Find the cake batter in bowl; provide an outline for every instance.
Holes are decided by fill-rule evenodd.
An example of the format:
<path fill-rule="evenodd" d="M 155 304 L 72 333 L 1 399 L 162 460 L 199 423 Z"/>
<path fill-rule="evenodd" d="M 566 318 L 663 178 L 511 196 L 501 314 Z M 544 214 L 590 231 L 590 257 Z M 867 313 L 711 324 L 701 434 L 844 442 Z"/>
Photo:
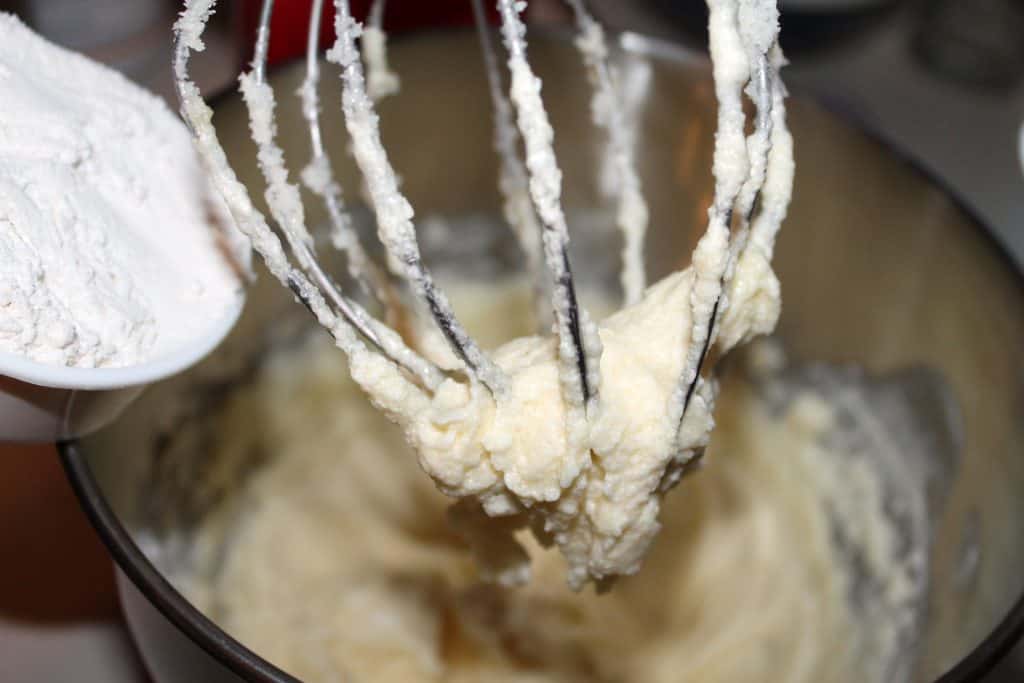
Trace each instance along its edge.
<path fill-rule="evenodd" d="M 1010 644 L 1019 626 L 1023 544 L 1016 526 L 1024 498 L 1021 405 L 1023 367 L 1015 352 L 1024 340 L 1024 289 L 1019 276 L 985 234 L 943 192 L 868 138 L 796 97 L 789 108 L 797 159 L 796 196 L 775 256 L 785 301 L 779 336 L 791 367 L 813 362 L 857 368 L 877 383 L 920 369 L 935 379 L 923 397 L 904 390 L 933 465 L 919 490 L 928 514 L 927 575 L 914 577 L 924 587 L 904 665 L 875 674 L 884 679 L 961 680 L 976 675 Z M 63 450 L 72 479 L 122 567 L 128 618 L 155 678 L 162 680 L 291 680 L 291 674 L 317 678 L 230 627 L 223 631 L 185 599 L 204 600 L 182 577 L 201 560 L 216 563 L 232 554 L 229 545 L 203 549 L 200 530 L 275 463 L 275 449 L 225 447 L 226 433 L 205 417 L 220 414 L 306 342 L 305 319 L 284 291 L 263 279 L 230 342 L 199 369 L 153 388 L 117 425 Z M 397 41 L 390 57 L 404 84 L 403 99 L 381 104 L 382 125 L 405 191 L 422 214 L 441 217 L 435 240 L 423 235 L 426 260 L 465 264 L 470 254 L 488 253 L 512 259 L 500 229 L 483 229 L 499 207 L 485 81 L 474 36 L 452 32 Z M 638 96 L 637 159 L 652 211 L 647 262 L 653 279 L 683 264 L 703 226 L 711 185 L 709 169 L 715 101 L 705 64 L 664 46 L 630 37 L 620 58 L 622 69 L 649 69 L 649 88 Z M 531 56 L 543 81 L 566 179 L 565 203 L 574 225 L 594 225 L 592 238 L 574 238 L 575 260 L 588 264 L 580 289 L 607 293 L 614 250 L 603 249 L 603 199 L 594 169 L 599 166 L 587 109 L 588 93 L 577 57 L 567 43 L 554 38 L 531 43 Z M 224 99 L 216 110 L 223 141 L 239 169 L 252 169 L 246 183 L 258 182 L 243 111 L 238 100 Z M 711 450 L 705 468 L 668 495 L 680 514 L 725 467 L 728 458 Z M 299 106 L 283 98 L 279 116 L 285 153 L 302 154 Z M 778 619 L 779 637 L 823 629 L 821 618 Z M 316 604 L 325 621 L 347 613 L 356 630 L 367 630 L 368 612 L 350 604 L 346 613 Z M 669 519 L 656 547 L 662 556 L 686 537 Z M 280 93 L 296 89 L 302 70 L 283 70 L 272 77 Z M 849 657 L 837 650 L 827 679 L 850 678 Z M 744 586 L 708 582 L 709 599 L 724 600 Z M 478 271 L 459 274 L 494 279 L 494 260 L 476 260 Z M 763 679 L 798 671 L 791 660 L 776 668 L 760 668 Z M 736 576 L 750 558 L 727 558 L 723 575 Z M 337 102 L 336 82 L 324 78 L 321 102 Z M 750 624 L 742 599 L 735 607 L 735 624 Z M 328 145 L 343 150 L 342 132 L 328 130 Z M 341 168 L 341 183 L 356 187 L 353 168 Z M 586 594 L 581 600 L 614 603 L 617 586 L 608 597 Z M 438 182 L 438 159 L 444 159 L 445 183 Z M 545 670 L 536 662 L 525 674 L 540 676 Z M 287 545 L 266 552 L 287 559 Z M 311 643 L 312 658 L 331 649 Z M 642 586 L 647 567 L 629 581 Z M 741 652 L 728 652 L 724 659 L 745 660 Z M 615 659 L 613 639 L 604 655 Z M 279 618 L 294 613 L 282 605 Z M 386 590 L 389 601 L 402 592 Z M 345 534 L 333 541 L 345 548 Z"/>

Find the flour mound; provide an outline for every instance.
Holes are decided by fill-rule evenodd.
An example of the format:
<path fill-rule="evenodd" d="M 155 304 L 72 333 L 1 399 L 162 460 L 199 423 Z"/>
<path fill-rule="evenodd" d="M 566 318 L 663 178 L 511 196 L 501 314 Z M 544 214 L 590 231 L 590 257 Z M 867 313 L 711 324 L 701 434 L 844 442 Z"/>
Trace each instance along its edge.
<path fill-rule="evenodd" d="M 186 128 L 162 101 L 106 67 L 44 41 L 11 15 L 0 14 L 0 352 L 16 354 L 47 364 L 84 367 L 125 367 L 173 352 L 203 333 L 239 303 L 241 284 L 234 266 L 237 240 L 219 200 L 210 193 Z"/>

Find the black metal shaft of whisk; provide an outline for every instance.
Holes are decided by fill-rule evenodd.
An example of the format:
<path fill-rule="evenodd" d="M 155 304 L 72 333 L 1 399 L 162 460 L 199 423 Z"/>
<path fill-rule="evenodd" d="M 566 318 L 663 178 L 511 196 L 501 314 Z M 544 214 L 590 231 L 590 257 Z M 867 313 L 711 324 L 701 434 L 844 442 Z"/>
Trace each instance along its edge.
<path fill-rule="evenodd" d="M 335 0 L 337 44 L 327 57 L 342 67 L 344 117 L 354 142 L 353 150 L 355 159 L 367 181 L 378 222 L 379 234 L 389 254 L 401 267 L 401 272 L 410 284 L 415 295 L 423 302 L 452 351 L 463 362 L 470 378 L 480 382 L 494 395 L 502 394 L 505 386 L 504 374 L 470 337 L 458 320 L 448 300 L 434 282 L 433 277 L 421 258 L 410 209 L 408 218 L 395 210 L 396 206 L 409 205 L 401 193 L 380 138 L 377 115 L 372 102 L 366 91 L 362 64 L 355 43 L 355 34 L 359 28 L 352 16 L 348 0 Z"/>
<path fill-rule="evenodd" d="M 557 333 L 560 339 L 568 338 L 574 352 L 575 370 L 578 374 L 581 397 L 585 404 L 598 397 L 598 387 L 591 383 L 591 364 L 598 365 L 600 358 L 589 358 L 582 327 L 583 313 L 578 302 L 573 280 L 568 251 L 569 236 L 561 206 L 543 207 L 538 200 L 537 194 L 554 195 L 556 200 L 560 189 L 555 182 L 539 192 L 532 192 L 537 211 L 543 225 L 545 260 L 553 282 L 553 304 Z M 526 29 L 519 16 L 519 5 L 512 0 L 498 0 L 497 4 L 500 16 L 505 45 L 508 52 L 510 69 L 517 62 L 523 70 L 529 70 L 523 38 Z M 527 167 L 530 173 L 531 185 L 546 185 L 531 162 L 531 147 L 535 146 L 530 134 L 536 134 L 537 122 L 523 123 L 522 104 L 513 96 L 513 101 L 519 111 L 520 125 L 527 150 Z M 539 105 L 535 113 L 543 118 L 544 127 L 549 127 L 543 107 Z M 558 178 L 561 173 L 556 169 L 552 176 Z M 552 151 L 550 163 L 555 164 Z"/>
<path fill-rule="evenodd" d="M 742 211 L 742 223 L 736 234 L 730 239 L 734 242 L 729 263 L 719 282 L 719 291 L 707 320 L 708 332 L 696 364 L 696 372 L 686 389 L 680 422 L 685 418 L 686 413 L 701 377 L 703 367 L 714 340 L 720 318 L 723 313 L 721 303 L 724 290 L 728 287 L 736 261 L 740 258 L 745 247 L 751 223 L 758 207 L 764 181 L 764 177 L 756 178 L 751 175 L 757 171 L 752 164 L 746 182 L 754 183 L 749 205 L 740 207 Z M 765 161 L 770 150 L 770 139 L 772 128 L 772 88 L 777 87 L 767 55 L 760 55 L 754 75 L 750 78 L 754 86 L 756 111 L 755 122 L 755 135 L 760 135 L 769 141 L 764 152 Z M 726 226 L 731 226 L 734 209 L 730 208 L 725 219 Z M 732 197 L 730 204 L 735 203 L 737 198 Z"/>
<path fill-rule="evenodd" d="M 503 198 L 505 216 L 525 258 L 526 269 L 532 282 L 532 294 L 535 323 L 540 329 L 548 317 L 544 267 L 541 251 L 542 228 L 530 198 L 528 172 L 518 150 L 522 139 L 515 125 L 513 108 L 505 91 L 495 45 L 482 0 L 472 0 L 472 9 L 488 82 L 493 111 L 494 145 L 499 157 L 499 189 Z"/>

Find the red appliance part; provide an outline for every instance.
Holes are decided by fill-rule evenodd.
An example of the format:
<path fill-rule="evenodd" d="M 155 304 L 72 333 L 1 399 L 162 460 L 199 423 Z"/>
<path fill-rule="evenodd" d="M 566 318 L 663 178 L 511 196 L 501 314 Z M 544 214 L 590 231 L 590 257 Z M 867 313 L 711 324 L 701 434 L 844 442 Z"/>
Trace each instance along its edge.
<path fill-rule="evenodd" d="M 473 24 L 472 4 L 467 0 L 388 0 L 385 6 L 384 28 L 390 33 L 395 34 L 414 29 L 444 26 L 460 26 Z M 275 5 L 271 21 L 271 38 L 267 59 L 270 65 L 305 55 L 307 31 L 313 0 L 279 0 Z M 240 0 L 242 4 L 244 29 L 248 38 L 247 61 L 250 57 L 261 5 L 260 0 Z M 333 40 L 333 1 L 325 0 L 324 15 L 321 25 L 321 47 Z M 365 20 L 372 0 L 350 0 L 353 14 L 358 20 Z M 489 11 L 492 22 L 497 20 L 497 10 L 492 7 Z"/>

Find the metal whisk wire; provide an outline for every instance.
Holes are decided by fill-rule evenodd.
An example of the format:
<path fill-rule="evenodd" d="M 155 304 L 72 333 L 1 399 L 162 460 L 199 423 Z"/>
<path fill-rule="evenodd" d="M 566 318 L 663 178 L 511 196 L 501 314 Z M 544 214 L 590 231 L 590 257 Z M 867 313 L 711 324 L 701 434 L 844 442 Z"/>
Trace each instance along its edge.
<path fill-rule="evenodd" d="M 540 96 L 540 81 L 534 74 L 526 58 L 525 27 L 519 15 L 522 5 L 512 0 L 498 0 L 502 36 L 508 53 L 508 63 L 511 74 L 511 99 L 518 115 L 526 151 L 526 164 L 534 206 L 541 219 L 545 262 L 553 283 L 552 303 L 559 342 L 560 369 L 563 393 L 579 393 L 565 398 L 586 405 L 597 401 L 599 390 L 600 343 L 595 331 L 583 329 L 589 322 L 577 298 L 568 251 L 569 235 L 566 219 L 561 207 L 561 174 L 552 147 L 553 132 Z M 575 365 L 576 377 L 568 377 L 564 368 L 568 365 Z"/>
<path fill-rule="evenodd" d="M 242 94 L 248 108 L 253 136 L 257 143 L 259 166 L 267 184 L 266 199 L 276 226 L 297 266 L 292 266 L 274 233 L 254 208 L 223 155 L 207 115 L 197 103 L 198 91 L 187 75 L 189 52 L 201 47 L 201 35 L 216 0 L 189 0 L 177 27 L 176 72 L 183 113 L 198 137 L 207 141 L 204 155 L 219 174 L 225 196 L 232 198 L 256 250 L 275 263 L 275 274 L 330 328 L 335 313 L 378 350 L 413 374 L 428 388 L 435 388 L 445 374 L 406 346 L 396 334 L 346 295 L 320 266 L 305 219 L 299 188 L 289 180 L 282 149 L 277 145 L 273 111 L 277 102 L 264 74 L 274 0 L 263 1 L 252 68 L 240 78 Z M 466 332 L 420 256 L 411 206 L 401 193 L 381 139 L 373 100 L 367 95 L 362 64 L 356 42 L 362 28 L 352 17 L 348 0 L 334 0 L 336 41 L 326 57 L 342 69 L 342 113 L 353 144 L 353 155 L 367 183 L 380 238 L 397 269 L 427 311 L 472 380 L 480 382 L 496 396 L 502 392 L 506 381 L 502 372 Z M 554 203 L 546 204 L 543 196 L 534 195 L 535 210 L 544 220 L 545 259 L 552 276 L 561 355 L 572 358 L 575 367 L 563 381 L 564 386 L 578 386 L 582 404 L 596 397 L 599 349 L 581 328 L 588 322 L 577 300 L 568 255 L 568 234 L 558 201 L 559 192 L 542 174 L 538 180 L 535 167 L 528 173 Z M 335 241 L 346 254 L 351 275 L 368 290 L 386 300 L 388 285 L 381 269 L 370 261 L 351 227 L 323 142 L 316 88 L 319 77 L 315 39 L 322 16 L 323 1 L 314 2 L 307 48 L 307 74 L 300 94 L 309 131 L 312 158 L 302 174 L 303 183 L 325 203 Z M 528 70 L 519 5 L 499 1 L 509 54 Z M 527 134 L 527 169 L 533 161 L 554 162 L 550 147 L 550 128 L 540 100 L 538 80 L 533 104 L 547 126 L 548 134 Z"/>
<path fill-rule="evenodd" d="M 307 306 L 349 352 L 357 348 L 357 334 L 432 391 L 448 375 L 405 344 L 398 334 L 345 294 L 319 264 L 305 219 L 299 187 L 289 180 L 283 152 L 277 144 L 273 112 L 276 102 L 265 73 L 273 0 L 263 1 L 252 69 L 240 78 L 276 233 L 254 207 L 219 146 L 208 109 L 188 74 L 189 53 L 202 48 L 201 34 L 217 0 L 186 0 L 186 9 L 176 25 L 175 72 L 183 114 L 195 134 L 201 152 L 240 227 L 273 271 Z M 561 173 L 552 147 L 553 131 L 540 95 L 540 83 L 526 58 L 525 25 L 519 15 L 526 3 L 496 0 L 509 77 L 506 96 L 480 0 L 473 0 L 495 114 L 495 145 L 501 159 L 499 183 L 505 202 L 505 213 L 536 276 L 543 264 L 549 278 L 563 396 L 570 404 L 590 410 L 600 398 L 601 343 L 595 327 L 578 301 L 569 258 L 569 229 L 561 204 Z M 325 53 L 328 61 L 341 67 L 343 120 L 377 220 L 377 235 L 385 247 L 392 269 L 405 280 L 471 378 L 499 398 L 507 386 L 504 373 L 467 333 L 421 258 L 412 208 L 399 186 L 381 138 L 373 97 L 368 93 L 358 41 L 364 28 L 352 16 L 348 0 L 335 0 L 335 44 Z M 762 239 L 755 224 L 773 140 L 773 121 L 784 114 L 781 82 L 775 73 L 782 59 L 776 44 L 752 58 L 748 91 L 757 108 L 753 133 L 747 138 L 750 163 L 745 182 L 725 192 L 717 187 L 703 242 L 727 246 L 727 256 L 700 267 L 694 258 L 696 286 L 715 290 L 709 312 L 693 303 L 692 328 L 680 383 L 680 424 L 701 381 L 702 371 L 727 305 L 722 305 L 738 263 L 753 240 L 769 251 L 778 222 L 769 225 Z M 394 306 L 397 299 L 385 269 L 370 260 L 352 227 L 323 142 L 317 87 L 320 75 L 318 40 L 324 2 L 314 0 L 306 54 L 306 76 L 300 91 L 312 157 L 302 174 L 302 183 L 326 205 L 335 245 L 345 253 L 351 276 L 383 303 Z M 623 182 L 619 208 L 631 203 L 641 220 L 631 232 L 625 227 L 624 270 L 639 277 L 622 279 L 629 298 L 635 300 L 643 275 L 639 257 L 647 215 L 632 159 L 618 130 L 624 124 L 614 102 L 613 82 L 602 43 L 585 48 L 586 39 L 604 39 L 581 0 L 565 0 L 575 14 L 582 38 L 578 41 L 595 90 L 595 119 L 605 130 L 608 145 Z M 379 30 L 383 9 L 382 0 L 375 0 L 373 30 Z M 296 268 L 282 247 L 278 234 L 283 235 Z M 733 215 L 739 216 L 739 227 L 731 228 Z M 597 113 L 599 99 L 608 110 Z M 520 141 L 526 157 L 519 156 Z"/>
<path fill-rule="evenodd" d="M 422 261 L 411 206 L 398 187 L 397 176 L 391 165 L 381 139 L 374 104 L 366 92 L 362 63 L 355 43 L 362 26 L 353 19 L 348 0 L 335 0 L 335 44 L 327 53 L 327 59 L 342 68 L 342 107 L 345 123 L 353 143 L 353 155 L 367 184 L 378 225 L 378 236 L 414 293 L 425 306 L 452 350 L 464 364 L 470 377 L 480 382 L 496 395 L 504 391 L 505 379 L 503 373 L 472 339 L 458 320 L 446 296 L 436 285 L 430 271 Z"/>
<path fill-rule="evenodd" d="M 199 154 L 226 204 L 239 230 L 246 236 L 271 273 L 294 293 L 348 354 L 358 353 L 362 343 L 357 335 L 405 370 L 423 387 L 431 390 L 437 387 L 445 376 L 440 369 L 408 347 L 395 332 L 375 319 L 353 301 L 342 295 L 319 267 L 312 252 L 312 239 L 302 223 L 302 211 L 297 189 L 288 183 L 281 152 L 274 141 L 275 133 L 272 116 L 274 102 L 273 93 L 265 83 L 265 50 L 269 40 L 269 20 L 272 4 L 264 7 L 257 50 L 264 58 L 255 60 L 254 73 L 242 78 L 251 98 L 262 102 L 253 121 L 263 139 L 261 169 L 274 179 L 274 187 L 267 192 L 272 208 L 277 210 L 278 224 L 301 267 L 292 264 L 277 234 L 269 226 L 264 215 L 253 205 L 246 188 L 237 178 L 219 142 L 212 120 L 213 113 L 189 75 L 190 53 L 203 49 L 202 33 L 215 5 L 215 0 L 187 0 L 184 11 L 175 25 L 174 68 L 176 87 L 183 117 L 193 133 Z"/>
<path fill-rule="evenodd" d="M 309 22 L 306 55 L 306 74 L 300 89 L 303 116 L 307 123 L 312 158 L 300 174 L 303 184 L 324 202 L 331 228 L 330 233 L 332 244 L 344 253 L 350 276 L 360 284 L 365 292 L 373 294 L 382 303 L 390 302 L 395 298 L 385 273 L 367 255 L 346 211 L 340 186 L 334 178 L 330 157 L 324 147 L 318 93 L 320 70 L 319 37 L 323 11 L 323 0 L 314 0 Z M 269 40 L 269 14 L 261 14 L 261 33 Z M 266 51 L 265 46 L 259 58 L 261 72 L 265 65 Z M 270 8 L 273 3 L 267 2 L 263 8 Z"/>

